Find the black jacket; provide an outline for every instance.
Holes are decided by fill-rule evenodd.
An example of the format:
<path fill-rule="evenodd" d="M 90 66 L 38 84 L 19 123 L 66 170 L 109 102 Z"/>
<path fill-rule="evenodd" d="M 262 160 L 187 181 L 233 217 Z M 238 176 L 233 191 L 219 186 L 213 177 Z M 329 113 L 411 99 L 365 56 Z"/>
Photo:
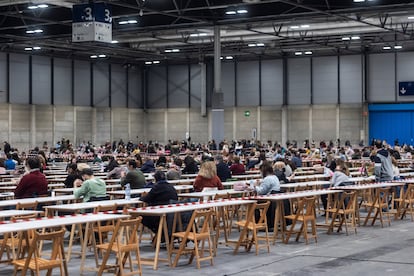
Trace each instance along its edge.
<path fill-rule="evenodd" d="M 142 197 L 141 198 L 142 201 L 146 202 L 149 206 L 162 205 L 166 205 L 170 203 L 170 200 L 178 200 L 178 196 L 176 191 L 173 185 L 169 184 L 167 181 L 163 180 L 156 183 L 156 184 L 150 191 L 146 196 Z"/>

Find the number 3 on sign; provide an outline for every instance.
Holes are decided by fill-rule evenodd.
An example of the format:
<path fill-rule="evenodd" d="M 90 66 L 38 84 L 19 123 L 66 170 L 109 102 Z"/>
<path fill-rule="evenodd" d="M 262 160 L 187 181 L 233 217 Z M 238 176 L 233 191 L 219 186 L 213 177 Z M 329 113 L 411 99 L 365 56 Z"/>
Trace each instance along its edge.
<path fill-rule="evenodd" d="M 105 22 L 110 23 L 112 23 L 112 19 L 110 10 L 109 9 L 105 9 L 105 19 L 104 17 Z"/>
<path fill-rule="evenodd" d="M 84 16 L 83 16 L 85 21 L 92 21 L 93 19 L 92 12 L 92 8 L 90 7 L 88 7 L 84 9 Z"/>

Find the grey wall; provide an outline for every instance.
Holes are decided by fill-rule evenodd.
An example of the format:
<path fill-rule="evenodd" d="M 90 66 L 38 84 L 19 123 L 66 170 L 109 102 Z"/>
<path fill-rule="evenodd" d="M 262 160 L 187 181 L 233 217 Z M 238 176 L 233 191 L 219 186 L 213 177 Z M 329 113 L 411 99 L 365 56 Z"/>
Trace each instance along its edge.
<path fill-rule="evenodd" d="M 194 142 L 203 142 L 209 139 L 211 134 L 210 110 L 205 117 L 200 113 L 201 101 L 201 79 L 206 77 L 207 105 L 210 106 L 213 79 L 211 64 L 207 64 L 207 76 L 202 76 L 199 64 L 140 67 L 106 63 L 44 57 L 0 52 L 0 93 L 1 137 L 24 147 L 41 144 L 44 140 L 51 144 L 62 137 L 75 141 L 91 140 L 98 144 L 112 139 L 153 140 L 182 139 L 188 131 Z M 297 57 L 285 59 L 246 61 L 226 61 L 222 63 L 222 86 L 225 108 L 224 119 L 226 140 L 250 138 L 252 128 L 257 129 L 260 140 L 282 141 L 286 139 L 300 141 L 304 139 L 334 139 L 338 137 L 356 142 L 368 135 L 366 127 L 367 119 L 363 114 L 367 103 L 414 101 L 414 97 L 398 97 L 397 81 L 413 81 L 414 52 L 380 54 L 319 57 Z M 243 116 L 246 109 L 252 113 L 250 117 Z"/>

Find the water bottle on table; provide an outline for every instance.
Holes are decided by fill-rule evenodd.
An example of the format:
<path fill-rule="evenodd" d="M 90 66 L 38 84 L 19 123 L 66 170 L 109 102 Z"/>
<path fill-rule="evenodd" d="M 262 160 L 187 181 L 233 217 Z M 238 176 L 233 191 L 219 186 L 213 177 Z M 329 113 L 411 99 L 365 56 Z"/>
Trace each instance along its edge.
<path fill-rule="evenodd" d="M 131 191 L 130 184 L 128 183 L 126 184 L 125 185 L 125 198 L 126 200 L 130 200 L 131 198 Z"/>
<path fill-rule="evenodd" d="M 254 181 L 252 178 L 249 182 L 250 189 L 254 190 L 255 184 L 254 186 Z"/>

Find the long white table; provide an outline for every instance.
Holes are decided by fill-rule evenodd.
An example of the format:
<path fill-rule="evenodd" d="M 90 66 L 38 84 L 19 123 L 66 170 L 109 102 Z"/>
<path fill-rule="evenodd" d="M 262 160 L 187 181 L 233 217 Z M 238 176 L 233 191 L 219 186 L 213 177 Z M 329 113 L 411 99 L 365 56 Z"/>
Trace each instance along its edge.
<path fill-rule="evenodd" d="M 23 204 L 26 203 L 32 203 L 37 202 L 42 204 L 45 203 L 53 202 L 66 201 L 75 200 L 76 198 L 72 195 L 66 195 L 62 196 L 56 196 L 42 197 L 28 198 L 18 199 L 4 200 L 0 201 L 0 208 L 11 206 L 15 206 L 18 202 Z"/>
<path fill-rule="evenodd" d="M 147 193 L 152 189 L 150 188 L 142 188 L 138 189 L 131 189 L 131 195 L 139 195 L 143 193 Z M 173 187 L 178 191 L 189 190 L 193 189 L 193 186 L 191 185 L 178 185 Z M 121 197 L 121 196 L 125 196 L 125 191 L 123 190 L 118 190 L 116 191 L 108 191 L 107 193 L 110 195 Z"/>
<path fill-rule="evenodd" d="M 188 211 L 192 211 L 202 209 L 213 208 L 217 208 L 229 206 L 251 204 L 255 202 L 255 200 L 241 199 L 220 199 L 222 200 L 217 200 L 205 202 L 200 202 L 184 203 L 145 207 L 128 210 L 128 213 L 134 216 L 159 216 L 160 220 L 157 233 L 157 237 L 156 250 L 155 255 L 153 260 L 143 260 L 142 264 L 151 264 L 155 271 L 158 267 L 158 261 L 166 261 L 171 265 L 171 254 L 169 246 L 167 246 L 168 259 L 159 259 L 161 237 L 163 230 L 166 243 L 169 244 L 168 229 L 166 219 L 166 215 L 174 213 L 174 214 Z"/>
<path fill-rule="evenodd" d="M 60 227 L 65 225 L 82 224 L 87 224 L 87 227 L 85 229 L 85 235 L 83 240 L 82 249 L 82 256 L 80 270 L 81 274 L 84 270 L 85 260 L 85 255 L 87 251 L 89 225 L 94 222 L 104 221 L 111 220 L 115 220 L 129 217 L 128 215 L 118 214 L 106 214 L 100 213 L 98 214 L 92 214 L 60 216 L 56 217 L 46 217 L 16 222 L 11 222 L 0 224 L 0 234 L 10 233 L 15 232 L 21 232 L 30 230 L 47 228 Z M 61 252 L 64 257 L 65 275 L 69 275 L 67 269 L 65 254 L 65 252 Z"/>

